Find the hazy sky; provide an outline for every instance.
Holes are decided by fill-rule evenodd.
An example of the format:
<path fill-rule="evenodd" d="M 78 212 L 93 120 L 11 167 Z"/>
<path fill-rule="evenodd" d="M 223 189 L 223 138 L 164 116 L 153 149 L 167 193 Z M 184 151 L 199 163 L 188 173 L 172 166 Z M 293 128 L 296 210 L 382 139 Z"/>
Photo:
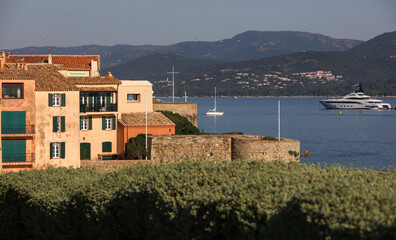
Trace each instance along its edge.
<path fill-rule="evenodd" d="M 0 49 L 8 49 L 32 46 L 77 46 L 91 44 L 107 45 L 124 44 L 138 45 L 147 44 L 166 45 L 189 40 L 214 41 L 229 38 L 237 34 L 248 30 L 269 31 L 292 30 L 320 33 L 337 38 L 347 38 L 363 40 L 368 40 L 382 33 L 396 30 L 396 0 L 0 0 Z"/>

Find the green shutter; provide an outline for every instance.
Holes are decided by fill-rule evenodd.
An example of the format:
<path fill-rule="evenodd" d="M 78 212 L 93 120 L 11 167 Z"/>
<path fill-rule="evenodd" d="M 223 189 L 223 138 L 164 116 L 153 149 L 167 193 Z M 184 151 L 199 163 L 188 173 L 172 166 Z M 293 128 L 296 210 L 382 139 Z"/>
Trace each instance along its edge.
<path fill-rule="evenodd" d="M 80 149 L 81 155 L 80 153 L 81 160 L 87 159 L 91 159 L 90 148 L 90 143 L 80 143 Z"/>
<path fill-rule="evenodd" d="M 115 130 L 116 128 L 116 118 L 114 115 L 112 118 L 112 129 Z"/>
<path fill-rule="evenodd" d="M 5 162 L 26 162 L 26 139 L 3 139 L 1 144 L 2 146 L 2 161 Z"/>
<path fill-rule="evenodd" d="M 61 132 L 65 132 L 65 116 L 61 116 Z"/>
<path fill-rule="evenodd" d="M 60 157 L 64 159 L 65 157 L 65 142 L 61 142 L 60 151 Z"/>
<path fill-rule="evenodd" d="M 80 130 L 82 130 L 82 116 L 80 116 Z"/>
<path fill-rule="evenodd" d="M 93 103 L 93 94 L 90 93 L 89 96 L 88 103 L 89 107 L 89 111 L 92 111 Z"/>
<path fill-rule="evenodd" d="M 111 93 L 107 93 L 106 98 L 107 111 L 111 111 Z"/>
<path fill-rule="evenodd" d="M 53 94 L 49 93 L 48 96 L 48 103 L 49 105 L 47 106 L 53 106 Z"/>
<path fill-rule="evenodd" d="M 58 118 L 59 117 L 55 116 L 53 118 L 53 132 L 57 132 L 58 127 L 57 123 L 58 125 Z"/>
<path fill-rule="evenodd" d="M 112 150 L 112 142 L 102 142 L 102 152 L 111 152 Z"/>
<path fill-rule="evenodd" d="M 61 93 L 61 106 L 66 106 L 66 96 L 64 92 L 62 95 Z"/>
<path fill-rule="evenodd" d="M 89 116 L 88 120 L 89 118 L 89 130 L 92 130 L 92 116 Z"/>
<path fill-rule="evenodd" d="M 3 134 L 18 134 L 26 133 L 26 112 L 24 111 L 5 111 L 1 112 L 1 130 Z"/>
<path fill-rule="evenodd" d="M 102 130 L 105 130 L 106 129 L 106 125 L 105 118 L 103 115 L 102 120 Z"/>
<path fill-rule="evenodd" d="M 53 158 L 53 143 L 50 143 L 50 158 Z"/>
<path fill-rule="evenodd" d="M 93 111 L 98 111 L 99 106 L 98 99 L 98 95 L 96 92 L 94 95 L 94 106 L 95 110 Z"/>

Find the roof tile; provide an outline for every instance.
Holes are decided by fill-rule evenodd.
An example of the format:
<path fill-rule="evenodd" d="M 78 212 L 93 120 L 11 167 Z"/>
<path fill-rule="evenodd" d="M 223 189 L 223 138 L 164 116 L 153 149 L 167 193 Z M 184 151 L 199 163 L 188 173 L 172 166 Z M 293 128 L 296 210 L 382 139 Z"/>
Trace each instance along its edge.
<path fill-rule="evenodd" d="M 53 64 L 60 64 L 64 65 L 67 69 L 72 70 L 90 70 L 91 59 L 98 62 L 98 71 L 100 71 L 100 55 L 51 55 Z M 48 55 L 11 55 L 6 58 L 6 63 L 16 63 L 18 58 L 23 58 L 23 61 L 27 63 L 48 63 Z"/>
<path fill-rule="evenodd" d="M 68 77 L 69 81 L 75 84 L 121 84 L 121 81 L 116 78 L 112 76 L 100 76 L 96 77 Z"/>
<path fill-rule="evenodd" d="M 123 113 L 121 116 L 120 122 L 125 126 L 145 126 L 146 124 L 146 117 L 144 112 L 142 113 Z M 147 113 L 147 122 L 148 126 L 175 126 L 175 124 L 164 115 L 162 113 L 158 112 L 150 112 L 152 113 Z"/>

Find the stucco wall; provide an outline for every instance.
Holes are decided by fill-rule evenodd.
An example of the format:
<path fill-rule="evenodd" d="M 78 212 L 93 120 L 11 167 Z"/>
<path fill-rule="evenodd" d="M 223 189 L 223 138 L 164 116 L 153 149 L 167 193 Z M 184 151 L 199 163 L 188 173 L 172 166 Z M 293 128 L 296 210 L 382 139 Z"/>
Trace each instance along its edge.
<path fill-rule="evenodd" d="M 122 84 L 118 87 L 118 113 L 146 112 L 146 94 L 147 92 L 147 112 L 153 112 L 152 93 L 152 85 L 147 81 L 134 81 L 122 80 Z M 140 94 L 140 97 L 139 101 L 127 101 L 127 94 Z"/>
<path fill-rule="evenodd" d="M 81 116 L 92 116 L 92 130 L 80 130 L 80 143 L 91 143 L 91 150 L 90 148 L 91 155 L 91 160 L 97 160 L 100 153 L 101 154 L 113 154 L 117 153 L 117 123 L 116 126 L 116 130 L 110 129 L 112 130 L 102 130 L 102 116 L 108 117 L 112 117 L 116 115 L 108 114 L 101 113 L 96 115 L 90 114 L 81 114 Z M 102 148 L 102 142 L 112 142 L 112 152 L 107 152 L 103 153 Z M 118 121 L 117 116 L 116 117 L 116 121 Z M 79 157 L 78 159 L 80 159 L 80 155 Z"/>
<path fill-rule="evenodd" d="M 198 126 L 197 117 L 197 105 L 196 103 L 182 102 L 174 102 L 176 103 L 170 102 L 161 102 L 155 101 L 153 105 L 154 112 L 155 111 L 169 111 L 171 112 L 180 114 L 182 116 L 186 117 L 193 125 L 197 127 Z"/>
<path fill-rule="evenodd" d="M 60 92 L 52 91 L 50 92 L 35 92 L 36 103 L 35 101 L 36 109 L 36 163 L 35 167 L 45 167 L 49 165 L 69 167 L 80 167 L 80 132 L 79 125 L 80 127 L 79 118 L 79 91 Z M 56 159 L 50 159 L 50 144 L 53 142 L 65 142 L 65 159 L 58 158 Z M 48 106 L 48 93 L 53 93 L 66 94 L 66 106 Z M 65 116 L 65 132 L 53 132 L 53 116 Z"/>
<path fill-rule="evenodd" d="M 145 134 L 146 129 L 145 126 L 135 127 L 126 127 L 119 123 L 118 126 L 118 140 L 119 144 L 118 149 L 119 154 L 123 157 L 125 156 L 125 145 L 128 141 L 130 138 L 134 138 L 135 137 L 139 134 Z M 155 135 L 174 135 L 175 133 L 175 126 L 148 126 L 147 130 L 148 134 Z"/>
<path fill-rule="evenodd" d="M 276 141 L 262 140 L 260 136 L 244 135 L 178 135 L 174 136 L 151 136 L 151 160 L 155 162 L 179 162 L 185 159 L 196 160 L 204 159 L 211 160 L 218 160 L 227 161 L 243 159 L 260 160 L 270 161 L 279 160 L 288 162 L 293 161 L 299 162 L 300 144 L 299 140 L 287 139 L 281 139 L 281 142 Z M 297 156 L 290 154 L 289 151 L 296 154 Z"/>

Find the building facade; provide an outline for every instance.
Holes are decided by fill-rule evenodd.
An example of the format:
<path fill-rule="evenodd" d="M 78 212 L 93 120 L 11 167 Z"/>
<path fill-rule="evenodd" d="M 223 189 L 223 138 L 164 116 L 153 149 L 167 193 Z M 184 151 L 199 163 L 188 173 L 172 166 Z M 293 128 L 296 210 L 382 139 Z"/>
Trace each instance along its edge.
<path fill-rule="evenodd" d="M 26 169 L 43 168 L 48 166 L 67 167 L 80 167 L 80 159 L 99 160 L 106 160 L 125 155 L 125 144 L 129 138 L 148 130 L 148 134 L 161 135 L 172 135 L 175 131 L 173 123 L 160 113 L 153 113 L 152 90 L 152 84 L 147 81 L 121 81 L 113 77 L 110 72 L 107 76 L 99 76 L 100 64 L 100 57 L 96 55 L 16 55 L 6 54 L 0 50 L 0 85 L 2 91 L 1 102 L 1 151 L 2 167 L 4 171 L 13 171 Z M 142 126 L 142 122 L 147 122 L 149 126 Z"/>

